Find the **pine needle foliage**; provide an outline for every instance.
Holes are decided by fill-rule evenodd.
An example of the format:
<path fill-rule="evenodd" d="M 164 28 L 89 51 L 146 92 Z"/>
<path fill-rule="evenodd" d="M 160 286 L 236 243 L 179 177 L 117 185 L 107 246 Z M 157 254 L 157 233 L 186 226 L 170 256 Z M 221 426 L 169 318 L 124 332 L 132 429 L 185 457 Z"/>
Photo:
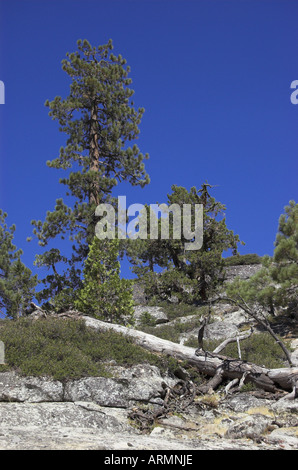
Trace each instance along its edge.
<path fill-rule="evenodd" d="M 49 109 L 49 116 L 59 124 L 59 131 L 66 135 L 66 144 L 60 148 L 59 156 L 48 162 L 48 167 L 64 171 L 64 176 L 59 182 L 67 187 L 66 196 L 70 196 L 70 204 L 66 203 L 62 198 L 57 199 L 53 212 L 48 210 L 44 222 L 33 219 L 34 233 L 41 246 L 45 247 L 58 237 L 62 239 L 68 238 L 72 243 L 72 253 L 66 257 L 54 245 L 54 252 L 50 250 L 38 256 L 36 263 L 39 267 L 45 267 L 50 271 L 44 280 L 47 287 L 40 294 L 40 300 L 47 299 L 49 294 L 53 301 L 58 294 L 60 300 L 64 289 L 74 289 L 78 287 L 83 263 L 87 256 L 89 248 L 95 233 L 96 218 L 95 209 L 101 203 L 116 203 L 111 191 L 120 183 L 124 182 L 142 187 L 149 182 L 149 177 L 145 170 L 144 161 L 149 155 L 141 153 L 135 141 L 139 135 L 139 126 L 144 112 L 143 108 L 135 108 L 133 98 L 134 91 L 131 87 L 130 68 L 123 56 L 113 54 L 113 44 L 110 39 L 106 44 L 95 47 L 86 40 L 77 40 L 77 51 L 66 54 L 66 58 L 62 61 L 62 68 L 71 80 L 69 95 L 64 98 L 57 96 L 51 101 L 47 100 L 45 104 Z M 62 261 L 61 270 L 57 269 Z"/>
<path fill-rule="evenodd" d="M 7 214 L 0 209 L 0 313 L 5 316 L 15 318 L 20 316 L 34 296 L 37 283 L 37 276 L 33 276 L 31 270 L 24 265 L 21 260 L 22 250 L 18 249 L 13 243 L 14 233 L 16 229 L 15 225 L 8 227 L 6 222 Z"/>
<path fill-rule="evenodd" d="M 79 311 L 106 321 L 121 323 L 131 323 L 133 318 L 133 308 L 132 285 L 131 281 L 120 278 L 119 243 L 117 239 L 105 239 L 101 240 L 94 236 L 84 268 L 84 277 L 82 289 L 77 292 L 75 306 Z"/>

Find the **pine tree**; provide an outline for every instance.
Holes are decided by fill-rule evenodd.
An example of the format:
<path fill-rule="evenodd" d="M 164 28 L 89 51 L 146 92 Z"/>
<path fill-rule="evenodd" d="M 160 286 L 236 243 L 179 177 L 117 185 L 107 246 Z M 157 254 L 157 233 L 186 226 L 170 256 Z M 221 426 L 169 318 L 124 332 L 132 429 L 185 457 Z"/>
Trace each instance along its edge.
<path fill-rule="evenodd" d="M 16 318 L 20 316 L 24 313 L 25 309 L 34 296 L 37 283 L 37 276 L 32 276 L 32 272 L 21 261 L 22 250 L 18 250 L 13 243 L 14 233 L 16 228 L 14 224 L 9 228 L 6 223 L 7 214 L 0 209 L 0 312 L 12 318 Z"/>
<path fill-rule="evenodd" d="M 36 293 L 36 299 L 40 302 L 47 298 L 47 300 L 43 305 L 44 309 L 52 311 L 60 312 L 64 310 L 70 310 L 74 308 L 74 291 L 82 287 L 82 283 L 80 275 L 82 272 L 73 265 L 62 271 L 58 269 L 59 265 L 67 266 L 68 261 L 66 257 L 62 256 L 58 249 L 53 248 L 42 255 L 36 255 L 36 259 L 35 264 L 48 270 L 52 269 L 52 273 L 47 275 L 44 279 L 40 281 L 45 287 L 40 291 Z"/>
<path fill-rule="evenodd" d="M 169 251 L 171 254 L 174 266 L 180 273 L 184 273 L 186 278 L 190 279 L 197 300 L 206 301 L 210 299 L 214 292 L 221 284 L 224 278 L 224 269 L 223 252 L 231 250 L 235 255 L 237 252 L 237 245 L 241 243 L 238 235 L 235 235 L 233 231 L 227 228 L 225 214 L 226 207 L 209 194 L 209 188 L 213 187 L 206 182 L 201 185 L 199 190 L 193 186 L 188 193 L 187 188 L 172 186 L 173 193 L 168 196 L 170 204 L 176 203 L 182 206 L 182 204 L 191 204 L 192 208 L 197 204 L 203 204 L 203 235 L 202 246 L 199 250 L 191 251 L 185 251 L 184 247 L 187 240 L 183 237 L 180 241 L 169 241 Z M 194 230 L 194 219 L 192 210 L 192 230 Z"/>
<path fill-rule="evenodd" d="M 247 281 L 242 281 L 237 279 L 228 287 L 227 292 L 229 296 L 235 300 L 244 301 L 252 308 L 257 305 L 261 306 L 265 311 L 274 314 L 281 308 L 283 312 L 286 311 L 297 318 L 298 304 L 298 204 L 291 200 L 285 208 L 285 213 L 280 216 L 278 230 L 276 237 L 273 257 L 265 256 L 263 259 L 263 266 L 261 270 Z"/>
<path fill-rule="evenodd" d="M 174 227 L 172 213 L 169 217 L 169 239 L 160 238 L 161 219 L 159 219 L 159 238 L 155 240 L 141 240 L 136 243 L 131 240 L 131 246 L 127 253 L 128 257 L 138 268 L 134 270 L 146 284 L 148 293 L 165 299 L 174 294 L 179 300 L 187 302 L 200 301 L 207 301 L 217 287 L 224 280 L 224 262 L 222 256 L 223 252 L 231 249 L 233 253 L 237 253 L 237 245 L 240 241 L 238 236 L 228 229 L 223 214 L 225 206 L 211 197 L 208 191 L 209 183 L 204 183 L 199 190 L 192 186 L 189 192 L 186 188 L 172 185 L 172 194 L 168 194 L 168 207 L 175 203 L 181 208 L 181 238 L 176 240 L 173 236 Z M 183 204 L 188 204 L 192 209 L 191 226 L 191 231 L 194 232 L 194 209 L 196 204 L 203 204 L 203 242 L 201 248 L 193 251 L 185 249 L 185 244 L 190 241 L 184 234 L 183 230 L 184 220 Z M 154 268 L 164 268 L 162 272 L 157 275 L 153 273 Z"/>
<path fill-rule="evenodd" d="M 165 268 L 169 266 L 170 262 L 165 249 L 167 242 L 160 239 L 155 239 L 151 236 L 150 231 L 152 220 L 158 227 L 158 232 L 161 232 L 160 226 L 161 224 L 160 220 L 150 206 L 145 205 L 143 212 L 139 214 L 138 219 L 141 225 L 143 220 L 145 221 L 143 225 L 147 227 L 146 233 L 147 239 L 140 238 L 132 239 L 128 238 L 125 240 L 121 241 L 121 255 L 126 254 L 132 265 L 132 272 L 141 278 L 148 273 L 153 273 L 155 266 Z"/>
<path fill-rule="evenodd" d="M 85 262 L 83 286 L 76 294 L 75 306 L 79 311 L 103 320 L 108 321 L 122 323 L 131 323 L 133 316 L 133 309 L 132 286 L 131 281 L 120 278 L 120 264 L 118 259 L 119 253 L 119 243 L 117 239 L 109 240 L 108 239 L 100 240 L 96 237 L 94 237 L 88 256 Z"/>
<path fill-rule="evenodd" d="M 271 271 L 271 276 L 274 283 L 278 284 L 278 288 L 275 290 L 274 301 L 276 305 L 282 306 L 288 308 L 289 313 L 294 314 L 298 319 L 298 206 L 293 199 L 285 209 L 285 213 L 280 216 L 278 232 L 276 237 L 274 254 L 273 259 L 273 265 Z"/>
<path fill-rule="evenodd" d="M 94 236 L 95 218 L 95 208 L 100 203 L 115 203 L 111 193 L 117 184 L 124 181 L 134 185 L 145 186 L 149 181 L 143 162 L 149 155 L 143 155 L 136 144 L 131 143 L 138 138 L 140 121 L 144 112 L 143 108 L 135 109 L 132 99 L 134 92 L 130 87 L 132 80 L 128 77 L 130 69 L 121 55 L 116 56 L 112 53 L 113 45 L 110 39 L 107 44 L 93 48 L 87 40 L 78 40 L 78 51 L 66 54 L 67 58 L 62 61 L 62 68 L 71 79 L 70 94 L 64 99 L 57 95 L 53 101 L 46 101 L 50 117 L 59 123 L 59 130 L 67 135 L 66 145 L 60 149 L 59 157 L 47 163 L 49 167 L 67 171 L 67 176 L 59 181 L 68 187 L 67 194 L 74 202 L 69 206 L 61 199 L 57 199 L 54 211 L 48 211 L 45 222 L 33 221 L 34 231 L 41 246 L 47 246 L 49 242 L 59 236 L 63 239 L 68 235 L 73 243 L 73 252 L 71 258 L 67 260 L 68 270 L 66 274 L 60 273 L 60 285 L 55 289 L 52 280 L 57 281 L 57 263 L 65 258 L 58 249 L 55 254 L 47 252 L 39 256 L 37 265 L 49 267 L 54 271 L 45 280 L 55 298 L 62 284 L 67 284 L 74 275 L 78 275 L 76 285 L 79 281 L 81 263 L 86 259 L 90 245 Z M 46 297 L 49 292 L 45 291 L 39 295 Z"/>

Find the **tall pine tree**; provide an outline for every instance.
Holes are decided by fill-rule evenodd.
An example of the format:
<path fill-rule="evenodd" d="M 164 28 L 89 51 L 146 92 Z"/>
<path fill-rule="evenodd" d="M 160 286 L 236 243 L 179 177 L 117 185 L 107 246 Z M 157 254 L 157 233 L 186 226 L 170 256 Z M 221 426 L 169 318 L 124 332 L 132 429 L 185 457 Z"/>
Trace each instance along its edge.
<path fill-rule="evenodd" d="M 64 99 L 57 95 L 53 101 L 46 101 L 50 117 L 59 123 L 59 130 L 67 135 L 66 145 L 61 147 L 59 157 L 47 163 L 49 167 L 67 171 L 67 176 L 59 181 L 68 187 L 67 194 L 75 202 L 68 206 L 63 199 L 57 199 L 54 211 L 48 212 L 45 221 L 33 221 L 35 235 L 37 235 L 40 245 L 45 247 L 58 236 L 65 237 L 67 233 L 73 243 L 72 257 L 67 261 L 67 268 L 58 274 L 57 264 L 61 261 L 65 262 L 65 258 L 55 246 L 55 252 L 46 252 L 38 257 L 38 265 L 53 270 L 44 281 L 50 286 L 39 295 L 46 299 L 50 289 L 52 297 L 71 284 L 76 276 L 75 284 L 79 284 L 80 268 L 87 255 L 94 236 L 95 218 L 95 208 L 100 203 L 114 203 L 112 192 L 117 184 L 124 181 L 134 185 L 144 186 L 150 180 L 145 170 L 144 161 L 149 156 L 141 153 L 135 142 L 139 134 L 139 125 L 144 112 L 143 108 L 135 109 L 132 99 L 134 92 L 130 86 L 132 81 L 129 77 L 130 68 L 126 65 L 126 61 L 121 55 L 115 56 L 112 51 L 113 45 L 110 39 L 107 44 L 93 48 L 87 40 L 78 40 L 78 51 L 66 54 L 67 58 L 62 61 L 62 68 L 71 79 L 69 95 Z"/>

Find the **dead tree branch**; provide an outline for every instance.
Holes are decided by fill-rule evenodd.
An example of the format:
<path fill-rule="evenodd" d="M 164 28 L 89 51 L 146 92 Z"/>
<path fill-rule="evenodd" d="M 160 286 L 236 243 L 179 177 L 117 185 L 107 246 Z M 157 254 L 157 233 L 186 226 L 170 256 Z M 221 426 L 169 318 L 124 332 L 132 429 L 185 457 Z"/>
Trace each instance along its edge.
<path fill-rule="evenodd" d="M 234 337 L 229 338 L 224 341 L 212 351 L 216 354 L 222 351 L 227 345 L 233 342 L 240 341 L 241 341 L 250 337 L 253 332 L 253 328 L 251 328 L 251 330 L 249 332 L 242 335 L 232 336 Z"/>

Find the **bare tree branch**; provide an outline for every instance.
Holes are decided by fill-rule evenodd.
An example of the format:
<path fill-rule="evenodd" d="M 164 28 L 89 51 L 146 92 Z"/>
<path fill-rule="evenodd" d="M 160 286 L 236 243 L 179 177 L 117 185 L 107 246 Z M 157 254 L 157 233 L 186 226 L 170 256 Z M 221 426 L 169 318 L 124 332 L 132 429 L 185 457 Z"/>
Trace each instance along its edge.
<path fill-rule="evenodd" d="M 253 332 L 253 328 L 251 328 L 251 330 L 249 332 L 239 336 L 239 335 L 228 338 L 219 345 L 213 350 L 213 353 L 218 353 L 222 351 L 227 345 L 238 340 L 241 341 L 250 337 Z"/>

